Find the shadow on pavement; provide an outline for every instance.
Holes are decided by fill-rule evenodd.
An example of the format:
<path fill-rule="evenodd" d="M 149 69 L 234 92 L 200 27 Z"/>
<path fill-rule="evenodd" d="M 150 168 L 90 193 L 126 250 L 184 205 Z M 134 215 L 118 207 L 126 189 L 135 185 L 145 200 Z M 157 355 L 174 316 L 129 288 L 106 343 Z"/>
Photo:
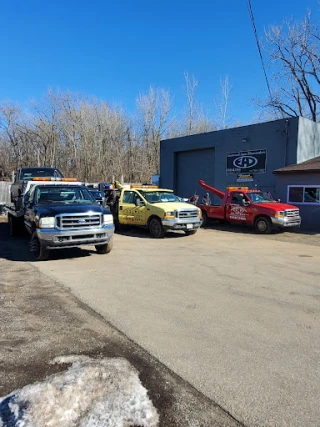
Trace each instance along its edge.
<path fill-rule="evenodd" d="M 205 227 L 201 227 L 204 229 L 209 229 L 222 231 L 235 233 L 240 234 L 245 234 L 258 235 L 255 230 L 252 226 L 247 226 L 243 224 L 237 224 L 223 223 L 216 221 L 208 221 Z M 310 230 L 302 228 L 284 229 L 278 230 L 276 229 L 272 231 L 271 235 L 287 233 L 301 235 L 310 235 L 312 236 L 320 234 L 319 231 Z"/>
<path fill-rule="evenodd" d="M 141 238 L 146 239 L 154 239 L 150 234 L 148 230 L 143 228 L 126 226 L 122 226 L 121 228 L 116 230 L 116 234 L 123 235 L 129 237 Z M 165 238 L 180 238 L 185 236 L 187 235 L 183 232 L 179 231 L 173 232 L 170 231 L 165 234 Z"/>
<path fill-rule="evenodd" d="M 27 232 L 19 237 L 11 237 L 9 234 L 9 228 L 7 222 L 0 222 L 0 257 L 10 261 L 37 262 L 34 259 L 29 247 L 30 238 Z M 62 259 L 71 259 L 91 256 L 91 255 L 96 253 L 94 249 L 72 248 L 67 249 L 62 249 L 50 251 L 50 257 L 48 261 Z"/>

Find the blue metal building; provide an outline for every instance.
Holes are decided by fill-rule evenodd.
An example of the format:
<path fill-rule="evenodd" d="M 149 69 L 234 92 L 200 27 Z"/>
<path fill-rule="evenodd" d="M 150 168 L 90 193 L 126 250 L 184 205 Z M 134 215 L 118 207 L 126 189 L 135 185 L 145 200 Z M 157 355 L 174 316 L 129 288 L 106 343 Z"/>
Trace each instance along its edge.
<path fill-rule="evenodd" d="M 160 186 L 174 189 L 175 193 L 181 197 L 188 197 L 197 192 L 202 195 L 204 191 L 197 183 L 200 178 L 219 189 L 224 190 L 227 185 L 245 185 L 251 188 L 256 187 L 265 191 L 269 191 L 277 197 L 276 177 L 273 171 L 280 168 L 305 161 L 320 155 L 320 125 L 302 117 L 296 117 L 235 128 L 171 139 L 161 141 L 160 150 Z"/>

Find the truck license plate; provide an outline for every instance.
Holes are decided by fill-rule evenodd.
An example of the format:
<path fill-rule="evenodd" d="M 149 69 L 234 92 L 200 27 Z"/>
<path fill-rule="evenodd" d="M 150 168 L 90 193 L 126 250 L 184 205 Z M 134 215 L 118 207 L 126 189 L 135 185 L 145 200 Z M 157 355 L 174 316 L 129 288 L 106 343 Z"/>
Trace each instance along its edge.
<path fill-rule="evenodd" d="M 193 228 L 193 224 L 187 224 L 187 229 L 192 229 Z"/>

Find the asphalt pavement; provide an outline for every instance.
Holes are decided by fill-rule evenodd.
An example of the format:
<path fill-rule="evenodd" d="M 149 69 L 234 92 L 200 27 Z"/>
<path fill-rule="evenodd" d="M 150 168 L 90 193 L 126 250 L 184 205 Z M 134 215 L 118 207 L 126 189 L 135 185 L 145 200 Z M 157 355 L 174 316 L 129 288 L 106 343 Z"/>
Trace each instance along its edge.
<path fill-rule="evenodd" d="M 124 357 L 138 370 L 140 379 L 160 415 L 160 427 L 208 427 L 214 426 L 235 427 L 241 425 L 229 414 L 183 379 L 171 371 L 158 360 L 74 296 L 65 285 L 41 272 L 40 264 L 34 263 L 29 251 L 28 238 L 9 239 L 7 223 L 1 222 L 4 218 L 0 216 L 0 397 L 26 385 L 42 380 L 47 376 L 66 369 L 67 365 L 53 365 L 49 363 L 56 357 L 70 355 L 85 355 L 99 359 L 106 357 Z M 87 250 L 81 251 L 75 250 L 58 253 L 55 261 L 48 261 L 48 267 L 54 271 L 63 268 L 68 256 L 72 255 L 75 262 L 74 268 L 79 269 L 81 262 L 91 258 L 91 253 L 103 265 L 107 258 Z"/>
<path fill-rule="evenodd" d="M 162 363 L 246 426 L 263 427 L 279 426 L 308 427 L 320 425 L 320 371 L 319 367 L 320 337 L 320 250 L 318 236 L 287 234 L 260 236 L 247 229 L 230 226 L 226 228 L 201 230 L 193 236 L 173 234 L 162 240 L 154 240 L 144 231 L 128 231 L 115 236 L 114 249 L 109 255 L 99 256 L 90 248 L 69 253 L 56 253 L 50 261 L 35 264 L 41 273 L 62 284 L 78 298 Z"/>

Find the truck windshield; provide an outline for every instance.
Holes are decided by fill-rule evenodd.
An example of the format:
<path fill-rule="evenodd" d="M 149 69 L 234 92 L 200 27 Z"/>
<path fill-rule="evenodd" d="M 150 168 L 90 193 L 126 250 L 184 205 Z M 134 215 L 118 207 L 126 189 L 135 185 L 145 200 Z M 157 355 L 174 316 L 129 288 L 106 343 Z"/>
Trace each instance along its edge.
<path fill-rule="evenodd" d="M 255 203 L 267 203 L 274 202 L 274 201 L 270 195 L 268 193 L 264 192 L 250 192 L 246 194 L 252 202 Z"/>
<path fill-rule="evenodd" d="M 20 180 L 30 180 L 35 177 L 55 177 L 62 178 L 63 176 L 59 170 L 54 168 L 38 168 L 34 167 L 36 168 L 25 168 L 21 169 L 20 178 Z"/>
<path fill-rule="evenodd" d="M 172 192 L 158 191 L 154 191 L 150 192 L 142 191 L 140 190 L 141 195 L 150 203 L 152 204 L 157 203 L 178 202 L 179 200 Z"/>
<path fill-rule="evenodd" d="M 97 202 L 95 200 L 87 189 L 83 187 L 75 187 L 61 186 L 57 186 L 53 187 L 43 186 L 36 189 L 35 199 L 35 203 L 40 204 L 93 204 Z"/>
<path fill-rule="evenodd" d="M 105 196 L 104 192 L 98 191 L 89 190 L 90 194 L 95 198 L 101 198 L 105 197 Z"/>

